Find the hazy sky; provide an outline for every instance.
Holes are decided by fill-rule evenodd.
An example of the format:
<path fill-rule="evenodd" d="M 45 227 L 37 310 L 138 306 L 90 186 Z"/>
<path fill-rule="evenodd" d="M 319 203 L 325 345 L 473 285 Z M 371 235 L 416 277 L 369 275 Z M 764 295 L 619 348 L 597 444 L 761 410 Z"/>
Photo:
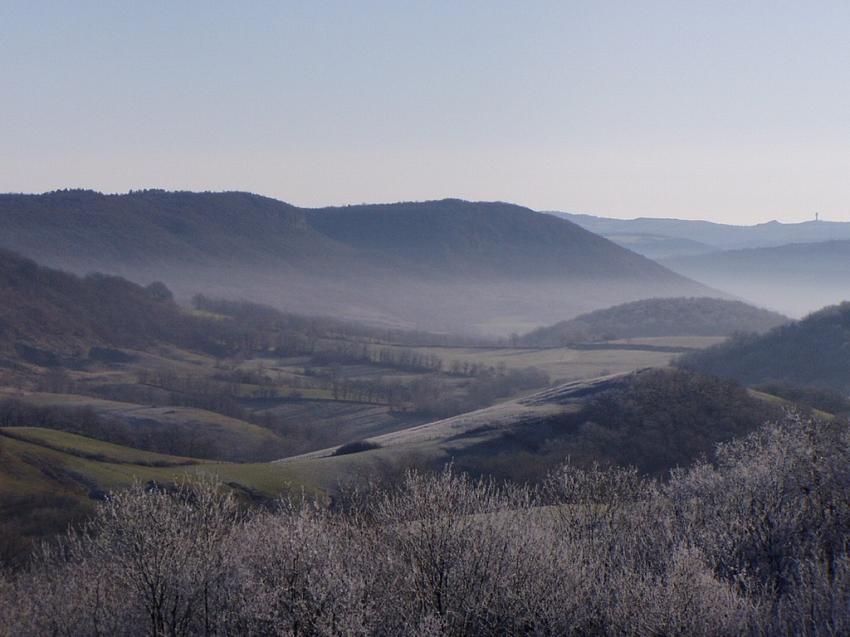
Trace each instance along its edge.
<path fill-rule="evenodd" d="M 63 187 L 88 187 L 111 192 L 144 187 L 251 190 L 304 206 L 454 197 L 512 201 L 533 207 L 618 216 L 674 216 L 746 223 L 770 219 L 803 220 L 820 210 L 822 218 L 850 220 L 850 1 L 554 2 L 386 2 L 306 0 L 302 2 L 49 2 L 0 0 L 0 191 L 38 192 Z"/>

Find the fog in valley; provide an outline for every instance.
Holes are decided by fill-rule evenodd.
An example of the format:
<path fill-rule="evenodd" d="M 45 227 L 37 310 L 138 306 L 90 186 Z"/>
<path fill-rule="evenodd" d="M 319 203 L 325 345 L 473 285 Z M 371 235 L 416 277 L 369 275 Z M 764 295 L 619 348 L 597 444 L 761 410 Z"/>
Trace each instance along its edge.
<path fill-rule="evenodd" d="M 850 634 L 850 202 L 847 175 L 847 3 L 532 3 L 28 3 L 11 0 L 0 7 L 3 98 L 0 102 L 0 637 L 423 636 L 844 636 Z"/>

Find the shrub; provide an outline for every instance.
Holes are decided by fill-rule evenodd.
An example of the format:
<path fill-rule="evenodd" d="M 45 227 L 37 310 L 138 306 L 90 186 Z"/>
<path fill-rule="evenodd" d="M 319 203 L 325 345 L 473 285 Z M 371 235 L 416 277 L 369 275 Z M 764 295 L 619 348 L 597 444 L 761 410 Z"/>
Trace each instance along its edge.
<path fill-rule="evenodd" d="M 344 444 L 337 448 L 332 455 L 337 456 L 345 455 L 381 448 L 379 443 L 367 440 L 361 440 Z"/>

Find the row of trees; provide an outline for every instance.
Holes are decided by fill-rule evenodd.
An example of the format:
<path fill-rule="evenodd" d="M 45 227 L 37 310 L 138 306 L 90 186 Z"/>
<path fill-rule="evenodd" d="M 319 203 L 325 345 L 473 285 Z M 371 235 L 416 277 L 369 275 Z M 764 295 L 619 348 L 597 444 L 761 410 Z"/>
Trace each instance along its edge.
<path fill-rule="evenodd" d="M 486 406 L 496 400 L 523 391 L 549 385 L 549 376 L 536 368 L 508 369 L 504 366 L 484 368 L 466 365 L 463 369 L 474 374 L 460 382 L 448 379 L 445 374 L 431 373 L 412 380 L 403 380 L 380 376 L 369 378 L 347 377 L 341 364 L 331 364 L 325 368 L 306 368 L 308 380 L 296 376 L 274 379 L 264 372 L 236 369 L 218 372 L 212 377 L 178 374 L 169 370 L 139 370 L 138 375 L 140 385 L 169 392 L 169 404 L 199 407 L 238 418 L 251 420 L 250 413 L 238 403 L 242 398 L 279 398 L 281 386 L 294 390 L 286 394 L 299 396 L 301 390 L 311 387 L 329 390 L 333 399 L 387 405 L 394 409 L 434 416 L 448 416 Z M 240 383 L 250 383 L 248 388 Z"/>
<path fill-rule="evenodd" d="M 222 316 L 232 317 L 244 329 L 256 334 L 268 334 L 281 333 L 300 334 L 304 343 L 314 351 L 319 339 L 337 338 L 378 343 L 392 343 L 409 347 L 476 346 L 489 343 L 479 338 L 448 334 L 439 334 L 410 330 L 380 328 L 323 316 L 308 316 L 286 313 L 269 306 L 252 302 L 215 299 L 202 295 L 196 295 L 191 302 L 196 309 Z"/>
<path fill-rule="evenodd" d="M 472 377 L 487 375 L 503 375 L 507 373 L 506 363 L 501 362 L 497 365 L 489 365 L 461 359 L 455 359 L 448 362 L 433 353 L 413 349 L 389 346 L 380 347 L 354 341 L 345 341 L 334 343 L 325 343 L 320 350 L 311 355 L 311 364 L 321 366 L 337 364 L 363 364 L 409 371 L 446 373 L 453 376 Z"/>
<path fill-rule="evenodd" d="M 548 374 L 535 368 L 505 370 L 501 373 L 486 372 L 457 383 L 435 374 L 425 376 L 409 381 L 381 377 L 374 379 L 349 379 L 331 374 L 329 378 L 334 399 L 382 403 L 398 410 L 410 411 L 424 416 L 447 417 L 488 406 L 497 400 L 508 397 L 522 391 L 544 387 L 550 383 Z"/>
<path fill-rule="evenodd" d="M 353 341 L 340 341 L 325 344 L 321 351 L 314 353 L 311 358 L 311 363 L 315 365 L 348 364 L 365 364 L 410 371 L 430 371 L 441 372 L 444 368 L 444 363 L 442 359 L 431 353 L 424 353 L 414 349 L 391 347 L 378 347 L 365 343 Z"/>
<path fill-rule="evenodd" d="M 850 633 L 850 507 L 850 437 L 848 430 L 793 417 L 721 448 L 717 466 L 699 464 L 663 483 L 640 477 L 634 470 L 561 467 L 538 489 L 498 486 L 492 482 L 477 482 L 448 468 L 435 476 L 409 472 L 400 483 L 365 494 L 353 491 L 337 511 L 308 502 L 285 503 L 276 511 L 246 515 L 229 494 L 215 484 L 183 485 L 173 489 L 139 485 L 102 503 L 90 527 L 37 557 L 26 571 L 0 576 L 0 635 L 530 635 L 738 635 L 747 634 L 844 635 Z"/>

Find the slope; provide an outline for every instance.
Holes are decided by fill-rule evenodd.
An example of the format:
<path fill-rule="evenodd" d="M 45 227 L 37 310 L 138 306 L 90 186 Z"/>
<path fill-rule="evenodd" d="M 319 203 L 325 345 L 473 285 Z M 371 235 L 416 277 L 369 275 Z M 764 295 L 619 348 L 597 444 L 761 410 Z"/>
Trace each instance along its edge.
<path fill-rule="evenodd" d="M 81 524 L 91 512 L 94 501 L 103 498 L 107 491 L 129 486 L 135 481 L 169 484 L 186 477 L 209 476 L 221 481 L 243 498 L 255 502 L 269 501 L 283 494 L 297 494 L 303 487 L 284 466 L 272 464 L 234 464 L 205 462 L 192 459 L 145 452 L 67 433 L 35 428 L 0 428 L 0 562 L 17 560 L 26 555 L 30 546 L 40 539 L 65 531 L 69 524 Z"/>
<path fill-rule="evenodd" d="M 546 471 L 567 457 L 580 464 L 632 464 L 646 472 L 661 475 L 676 465 L 683 466 L 701 454 L 712 454 L 715 444 L 752 430 L 780 412 L 776 404 L 752 395 L 735 383 L 672 369 L 650 369 L 564 384 L 488 408 L 368 439 L 361 444 L 332 448 L 278 461 L 304 480 L 333 492 L 342 475 L 352 480 L 372 472 L 391 473 L 408 466 L 437 467 L 449 462 L 472 472 L 517 480 L 542 478 Z"/>
<path fill-rule="evenodd" d="M 340 243 L 379 254 L 398 262 L 404 261 L 424 269 L 458 275 L 517 277 L 559 277 L 604 280 L 609 278 L 643 280 L 681 285 L 681 281 L 653 263 L 571 223 L 566 223 L 516 205 L 498 202 L 486 203 L 447 199 L 431 202 L 352 206 L 311 211 L 306 219 L 311 226 Z"/>
<path fill-rule="evenodd" d="M 87 352 L 92 346 L 142 347 L 158 339 L 180 342 L 193 338 L 197 322 L 184 315 L 170 297 L 170 292 L 163 285 L 152 285 L 145 288 L 115 276 L 91 275 L 83 278 L 64 272 L 44 267 L 8 251 L 0 250 L 0 354 L 9 353 L 16 348 L 22 357 L 40 355 L 32 348 L 45 348 L 54 354 L 72 356 Z"/>
<path fill-rule="evenodd" d="M 812 386 L 836 390 L 846 394 L 850 392 L 850 303 L 846 302 L 839 305 L 828 307 L 812 314 L 800 321 L 774 329 L 764 335 L 735 338 L 726 343 L 684 357 L 679 364 L 686 368 L 731 378 L 750 384 L 758 384 L 779 382 L 802 386 Z"/>
<path fill-rule="evenodd" d="M 327 243 L 305 224 L 303 212 L 283 202 L 247 193 L 198 193 L 149 190 L 132 192 L 125 195 L 108 195 L 86 190 L 69 190 L 36 195 L 0 195 L 0 223 L 2 227 L 3 245 L 49 265 L 86 271 L 92 269 L 114 271 L 114 267 L 142 268 L 158 262 L 179 263 L 202 266 L 216 260 L 259 261 L 272 257 L 284 262 L 295 261 L 327 251 Z"/>

